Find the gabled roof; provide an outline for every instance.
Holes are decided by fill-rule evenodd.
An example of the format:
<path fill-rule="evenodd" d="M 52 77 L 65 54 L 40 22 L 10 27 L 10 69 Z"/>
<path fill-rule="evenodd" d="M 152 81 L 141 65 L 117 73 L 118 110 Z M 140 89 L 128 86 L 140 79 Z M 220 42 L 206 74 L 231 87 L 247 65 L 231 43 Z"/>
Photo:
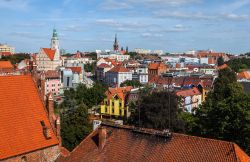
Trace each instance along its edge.
<path fill-rule="evenodd" d="M 148 69 L 150 69 L 157 70 L 159 66 L 159 63 L 150 63 Z"/>
<path fill-rule="evenodd" d="M 250 78 L 250 74 L 246 71 L 244 71 L 237 74 L 237 79 L 245 79 L 249 80 Z"/>
<path fill-rule="evenodd" d="M 181 90 L 177 91 L 176 94 L 178 96 L 185 97 L 197 95 L 201 95 L 200 91 L 195 87 L 191 88 L 193 89 L 189 89 Z"/>
<path fill-rule="evenodd" d="M 114 67 L 107 72 L 115 72 L 117 73 L 122 72 L 129 72 L 129 70 L 122 65 L 118 65 Z"/>
<path fill-rule="evenodd" d="M 13 69 L 14 68 L 10 61 L 0 61 L 0 69 Z"/>
<path fill-rule="evenodd" d="M 36 86 L 31 76 L 27 75 L 20 75 L 18 76 L 0 76 L 0 113 L 0 160 L 14 156 L 30 152 L 44 148 L 56 145 L 59 143 L 56 137 L 52 131 L 50 140 L 45 138 L 43 132 L 43 128 L 40 121 L 44 121 L 44 123 L 51 131 L 52 129 L 47 116 L 45 110 L 44 106 L 40 99 Z"/>
<path fill-rule="evenodd" d="M 111 99 L 117 95 L 120 99 L 125 100 L 126 93 L 130 91 L 132 91 L 130 90 L 134 88 L 131 86 L 127 86 L 125 87 L 114 88 L 110 88 L 105 92 L 107 93 L 105 93 L 108 99 Z"/>
<path fill-rule="evenodd" d="M 239 148 L 235 143 L 218 140 L 204 138 L 192 136 L 176 133 L 172 133 L 172 136 L 164 135 L 164 132 L 150 129 L 142 129 L 138 130 L 128 126 L 113 126 L 105 124 L 101 124 L 102 131 L 106 131 L 107 135 L 101 140 L 105 140 L 103 148 L 99 147 L 99 128 L 94 131 L 87 137 L 72 151 L 68 157 L 60 159 L 63 162 L 90 162 L 94 161 L 121 162 L 129 161 L 142 162 L 159 162 L 163 161 L 170 162 L 218 162 L 216 161 L 225 162 L 237 162 L 250 160 L 246 153 Z"/>
<path fill-rule="evenodd" d="M 42 48 L 42 49 L 45 53 L 50 59 L 51 61 L 55 59 L 54 58 L 56 50 L 49 48 Z"/>
<path fill-rule="evenodd" d="M 99 68 L 111 68 L 111 66 L 105 63 L 101 63 L 98 67 Z"/>
<path fill-rule="evenodd" d="M 154 63 L 150 63 L 148 67 L 148 69 L 152 70 L 156 70 L 160 67 L 164 67 L 163 66 L 167 67 L 163 62 L 157 63 L 158 62 Z"/>

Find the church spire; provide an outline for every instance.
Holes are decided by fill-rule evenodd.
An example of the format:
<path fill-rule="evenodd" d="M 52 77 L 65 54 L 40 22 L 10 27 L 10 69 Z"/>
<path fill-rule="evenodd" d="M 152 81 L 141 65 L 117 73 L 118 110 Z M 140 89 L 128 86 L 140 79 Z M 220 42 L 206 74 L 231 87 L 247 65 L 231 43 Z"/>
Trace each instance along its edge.
<path fill-rule="evenodd" d="M 119 49 L 119 44 L 117 38 L 117 34 L 115 34 L 115 39 L 113 47 L 114 51 L 118 51 Z"/>
<path fill-rule="evenodd" d="M 53 32 L 52 39 L 55 38 L 53 39 L 58 39 L 58 35 L 56 29 L 54 27 Z"/>

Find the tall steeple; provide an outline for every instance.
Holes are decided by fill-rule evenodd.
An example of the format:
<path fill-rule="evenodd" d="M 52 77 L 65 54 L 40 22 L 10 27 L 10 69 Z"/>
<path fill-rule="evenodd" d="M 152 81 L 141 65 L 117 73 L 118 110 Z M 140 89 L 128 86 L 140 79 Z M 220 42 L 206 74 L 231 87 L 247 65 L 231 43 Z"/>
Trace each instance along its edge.
<path fill-rule="evenodd" d="M 117 34 L 115 34 L 115 39 L 113 47 L 114 52 L 115 51 L 119 51 L 119 44 L 117 38 Z"/>
<path fill-rule="evenodd" d="M 53 32 L 51 40 L 51 49 L 57 50 L 56 51 L 54 59 L 56 60 L 59 60 L 60 58 L 60 54 L 59 43 L 58 34 L 55 28 L 54 27 Z"/>

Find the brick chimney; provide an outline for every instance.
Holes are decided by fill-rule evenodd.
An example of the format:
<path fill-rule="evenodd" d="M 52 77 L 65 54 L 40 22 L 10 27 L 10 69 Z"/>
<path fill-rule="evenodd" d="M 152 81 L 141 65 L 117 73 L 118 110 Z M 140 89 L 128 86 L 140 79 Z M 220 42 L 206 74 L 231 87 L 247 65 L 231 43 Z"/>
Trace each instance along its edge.
<path fill-rule="evenodd" d="M 60 123 L 60 118 L 58 115 L 56 122 L 56 134 L 59 141 L 59 145 L 61 146 L 61 140 L 62 142 L 60 132 L 61 128 Z"/>
<path fill-rule="evenodd" d="M 45 74 L 43 71 L 41 74 L 41 98 L 43 102 L 44 102 L 46 98 L 45 93 L 45 85 L 46 87 L 45 82 L 46 84 Z"/>
<path fill-rule="evenodd" d="M 101 126 L 98 128 L 98 137 L 99 135 L 98 139 L 99 138 L 98 142 L 99 140 L 98 145 L 99 149 L 102 150 L 104 147 L 106 142 L 107 134 L 106 128 L 105 128 Z"/>
<path fill-rule="evenodd" d="M 53 94 L 50 92 L 48 95 L 48 101 L 47 105 L 48 115 L 50 122 L 53 128 L 55 128 L 55 124 L 56 124 L 54 120 L 53 121 L 54 111 L 54 101 Z"/>

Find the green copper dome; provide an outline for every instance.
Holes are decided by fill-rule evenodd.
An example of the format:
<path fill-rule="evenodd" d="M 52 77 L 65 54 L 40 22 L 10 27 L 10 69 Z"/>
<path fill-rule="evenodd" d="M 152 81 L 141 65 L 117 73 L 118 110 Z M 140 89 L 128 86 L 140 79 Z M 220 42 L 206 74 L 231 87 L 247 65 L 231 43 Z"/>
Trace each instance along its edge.
<path fill-rule="evenodd" d="M 53 29 L 53 35 L 54 39 L 56 37 L 58 37 L 58 35 L 56 29 Z"/>

